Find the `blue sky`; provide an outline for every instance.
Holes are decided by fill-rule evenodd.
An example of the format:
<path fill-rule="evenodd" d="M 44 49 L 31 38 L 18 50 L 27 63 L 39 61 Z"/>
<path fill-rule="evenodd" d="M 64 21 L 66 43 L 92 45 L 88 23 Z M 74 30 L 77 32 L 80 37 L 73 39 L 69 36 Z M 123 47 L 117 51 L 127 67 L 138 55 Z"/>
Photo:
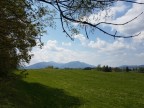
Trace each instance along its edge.
<path fill-rule="evenodd" d="M 105 65 L 113 66 L 128 65 L 137 65 L 144 64 L 144 14 L 141 15 L 141 16 L 132 22 L 124 26 L 122 26 L 102 25 L 102 27 L 106 30 L 113 32 L 115 32 L 115 30 L 119 30 L 119 34 L 128 35 L 133 35 L 138 33 L 141 32 L 141 33 L 142 34 L 137 37 L 129 39 L 114 39 L 98 31 L 94 32 L 94 34 L 90 34 L 90 39 L 87 39 L 84 32 L 82 32 L 79 34 L 74 36 L 74 41 L 73 41 L 62 32 L 61 26 L 59 22 L 57 20 L 56 29 L 48 28 L 46 28 L 47 32 L 42 38 L 43 43 L 44 41 L 44 45 L 42 49 L 40 49 L 37 47 L 33 48 L 32 52 L 34 56 L 31 61 L 30 64 L 34 64 L 34 63 L 46 61 L 46 62 L 51 61 L 60 62 L 64 63 L 72 61 L 79 61 L 88 63 L 97 66 L 98 64 Z M 111 7 L 109 14 L 113 16 L 106 21 L 117 23 L 122 23 L 126 21 L 128 21 L 140 14 L 140 13 L 144 11 L 144 5 L 132 4 L 126 4 L 122 2 L 116 2 L 118 3 L 114 5 L 116 6 Z M 90 18 L 96 15 L 94 14 L 90 16 Z M 95 21 L 91 20 L 91 23 L 95 23 Z M 142 2 L 144 1 L 142 0 L 136 0 Z M 102 16 L 106 13 L 102 12 Z M 103 22 L 103 17 L 101 19 Z"/>

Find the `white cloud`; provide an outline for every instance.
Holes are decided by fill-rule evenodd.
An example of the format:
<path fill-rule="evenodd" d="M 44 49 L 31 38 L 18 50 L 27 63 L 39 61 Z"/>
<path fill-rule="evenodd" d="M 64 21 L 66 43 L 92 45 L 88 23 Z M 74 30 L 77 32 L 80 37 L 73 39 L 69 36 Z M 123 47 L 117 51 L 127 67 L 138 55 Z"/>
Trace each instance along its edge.
<path fill-rule="evenodd" d="M 115 51 L 120 50 L 118 51 L 131 48 L 133 48 L 125 42 L 124 39 L 118 39 L 111 43 L 110 43 L 99 38 L 98 37 L 94 43 L 94 41 L 90 41 L 88 45 L 88 47 L 98 49 L 105 52 L 106 51 Z"/>
<path fill-rule="evenodd" d="M 65 46 L 71 46 L 72 45 L 71 42 L 65 43 L 67 42 L 62 42 L 62 45 Z"/>
<path fill-rule="evenodd" d="M 138 53 L 140 54 L 136 54 L 136 56 L 141 57 L 143 57 L 144 59 L 144 53 Z"/>
<path fill-rule="evenodd" d="M 81 34 L 77 34 L 79 35 L 75 35 L 74 38 L 75 39 L 79 39 L 81 43 L 85 42 L 86 38 Z"/>
<path fill-rule="evenodd" d="M 144 31 L 142 31 L 140 35 L 136 37 L 133 38 L 133 41 L 136 43 L 143 43 L 144 41 Z"/>
<path fill-rule="evenodd" d="M 97 38 L 96 41 L 90 41 L 88 45 L 88 47 L 93 49 L 97 54 L 101 55 L 99 60 L 98 58 L 99 61 L 100 59 L 99 63 L 104 65 L 104 64 L 106 65 L 117 66 L 125 64 L 132 65 L 139 64 L 143 64 L 144 56 L 144 52 L 143 54 L 144 48 L 144 43 L 137 42 L 132 40 L 133 41 L 128 40 L 130 41 L 128 42 L 123 39 L 118 39 L 112 42 L 108 42 L 99 38 Z"/>
<path fill-rule="evenodd" d="M 122 2 L 118 2 L 114 5 L 116 6 L 111 7 L 110 11 L 111 9 L 110 14 L 110 15 L 114 17 L 112 18 L 116 18 L 116 15 L 119 13 L 121 13 L 125 11 L 125 9 L 126 11 L 128 7 Z"/>
<path fill-rule="evenodd" d="M 85 44 L 86 46 L 89 41 L 83 34 L 77 34 L 79 35 L 75 35 L 74 38 L 74 39 L 78 39 L 80 41 L 81 45 L 85 46 Z"/>
<path fill-rule="evenodd" d="M 81 19 L 82 21 L 86 21 L 93 24 L 96 24 L 100 22 L 108 22 L 113 20 L 111 19 L 115 19 L 117 14 L 120 13 L 124 12 L 128 7 L 122 2 L 116 2 L 114 6 L 110 8 L 106 9 L 108 10 L 103 10 L 97 13 L 91 14 L 91 15 L 86 17 L 86 16 Z"/>
<path fill-rule="evenodd" d="M 107 42 L 103 40 L 102 40 L 99 38 L 98 37 L 94 43 L 94 41 L 90 41 L 88 45 L 89 47 L 94 48 L 101 49 L 107 46 Z"/>
<path fill-rule="evenodd" d="M 44 45 L 43 49 L 41 50 L 45 52 L 46 51 L 56 51 L 57 52 L 58 51 L 62 51 L 64 49 L 57 47 L 58 42 L 55 40 L 50 40 L 45 44 L 47 45 Z"/>
<path fill-rule="evenodd" d="M 144 13 L 136 19 L 129 23 L 125 25 L 119 26 L 112 26 L 112 27 L 120 32 L 120 33 L 128 35 L 133 35 L 139 32 L 144 31 L 144 23 L 143 25 L 144 19 Z M 143 5 L 133 4 L 132 5 L 132 6 L 123 16 L 119 17 L 112 21 L 112 22 L 117 23 L 123 23 L 127 22 L 131 20 L 137 16 L 144 11 L 144 7 Z M 142 0 L 141 1 L 139 0 L 139 2 L 142 2 Z M 115 15 L 117 13 L 116 11 Z"/>
<path fill-rule="evenodd" d="M 99 22 L 108 22 L 122 24 L 131 20 L 143 12 L 144 12 L 144 5 L 141 5 L 133 3 L 131 7 L 128 5 L 127 5 L 123 2 L 117 2 L 116 4 L 106 11 L 102 11 L 98 13 L 94 14 L 92 14 L 88 17 L 86 17 L 82 20 L 87 20 L 89 22 L 93 24 L 97 24 Z M 144 19 L 144 13 L 136 19 L 129 23 L 128 24 L 119 26 L 117 24 L 116 26 L 112 25 L 102 24 L 103 27 L 108 26 L 113 28 L 110 29 L 115 30 L 115 28 L 118 32 L 124 35 L 131 35 L 138 34 L 140 32 L 144 32 L 144 23 L 143 25 Z M 143 0 L 135 0 L 139 2 L 144 2 Z M 110 17 L 106 17 L 106 15 L 108 16 Z M 123 16 L 118 16 L 121 15 Z"/>

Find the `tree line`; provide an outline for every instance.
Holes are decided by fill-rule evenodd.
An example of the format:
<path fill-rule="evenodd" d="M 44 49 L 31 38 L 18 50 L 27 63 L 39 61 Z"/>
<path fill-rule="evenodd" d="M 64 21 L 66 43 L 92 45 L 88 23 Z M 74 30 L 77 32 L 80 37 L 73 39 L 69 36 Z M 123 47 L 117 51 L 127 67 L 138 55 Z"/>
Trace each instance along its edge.
<path fill-rule="evenodd" d="M 104 72 L 135 72 L 144 73 L 144 67 L 138 67 L 134 68 L 136 67 L 132 68 L 128 67 L 129 66 L 123 67 L 111 67 L 107 65 L 101 66 L 102 65 L 98 65 L 98 66 L 93 68 L 91 67 L 87 67 L 83 69 L 86 70 L 94 70 Z"/>

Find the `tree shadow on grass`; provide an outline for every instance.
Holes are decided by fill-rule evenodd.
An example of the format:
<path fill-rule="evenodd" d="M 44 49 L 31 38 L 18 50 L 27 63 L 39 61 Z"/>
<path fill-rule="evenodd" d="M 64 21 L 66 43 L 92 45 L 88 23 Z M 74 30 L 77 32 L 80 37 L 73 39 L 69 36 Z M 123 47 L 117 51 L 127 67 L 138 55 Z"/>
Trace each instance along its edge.
<path fill-rule="evenodd" d="M 82 101 L 77 97 L 71 96 L 63 90 L 55 88 L 47 87 L 49 86 L 42 85 L 38 83 L 28 83 L 24 81 L 20 80 L 16 80 L 16 81 L 11 82 L 4 86 L 0 85 L 1 86 L 0 91 L 0 108 L 78 108 L 81 104 L 82 106 Z"/>

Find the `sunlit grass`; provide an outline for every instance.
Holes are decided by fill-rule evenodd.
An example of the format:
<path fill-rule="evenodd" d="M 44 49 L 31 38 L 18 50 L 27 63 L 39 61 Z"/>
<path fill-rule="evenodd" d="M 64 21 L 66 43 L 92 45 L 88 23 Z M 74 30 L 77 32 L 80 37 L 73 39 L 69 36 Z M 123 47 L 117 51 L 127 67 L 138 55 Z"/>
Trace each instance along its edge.
<path fill-rule="evenodd" d="M 67 108 L 143 108 L 144 106 L 144 74 L 140 73 L 116 73 L 112 72 L 112 73 L 97 72 L 94 70 L 66 70 L 46 69 L 43 69 L 39 70 L 29 70 L 28 72 L 28 76 L 22 80 L 18 80 L 11 82 L 7 83 L 6 87 L 5 84 L 0 83 L 0 102 L 3 106 L 2 108 L 9 106 L 11 108 Z M 10 103 L 8 104 L 6 106 L 6 103 Z"/>

